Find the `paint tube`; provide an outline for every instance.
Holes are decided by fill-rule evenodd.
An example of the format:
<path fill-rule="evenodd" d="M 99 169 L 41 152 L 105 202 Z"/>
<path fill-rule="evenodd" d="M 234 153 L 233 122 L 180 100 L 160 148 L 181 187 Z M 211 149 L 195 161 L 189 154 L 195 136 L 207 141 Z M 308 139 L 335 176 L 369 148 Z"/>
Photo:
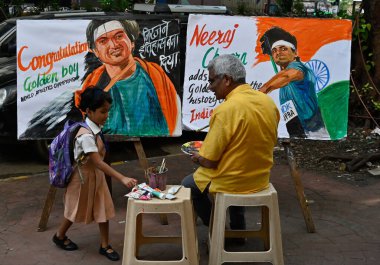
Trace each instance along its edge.
<path fill-rule="evenodd" d="M 131 192 L 125 195 L 127 197 L 139 200 L 151 200 L 151 195 L 148 191 L 142 190 L 141 190 L 134 188 Z"/>
<path fill-rule="evenodd" d="M 178 191 L 182 186 L 180 185 L 177 185 L 170 187 L 167 192 L 168 194 L 172 194 L 173 195 L 177 193 Z"/>
<path fill-rule="evenodd" d="M 165 199 L 172 200 L 176 198 L 176 196 L 172 194 L 168 193 L 165 195 Z"/>
<path fill-rule="evenodd" d="M 152 196 L 154 196 L 160 199 L 165 199 L 165 194 L 157 191 L 153 189 L 145 183 L 142 183 L 138 185 L 138 188 L 144 190 L 148 191 L 154 195 Z"/>

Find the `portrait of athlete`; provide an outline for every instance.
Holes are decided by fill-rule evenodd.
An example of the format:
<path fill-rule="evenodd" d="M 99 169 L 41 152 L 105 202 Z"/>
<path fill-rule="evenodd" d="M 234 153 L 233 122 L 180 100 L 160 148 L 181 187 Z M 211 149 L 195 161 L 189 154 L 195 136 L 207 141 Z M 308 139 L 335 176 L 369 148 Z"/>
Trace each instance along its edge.
<path fill-rule="evenodd" d="M 280 71 L 275 75 L 260 88 L 260 92 L 269 93 L 276 89 L 280 89 L 279 94 L 280 105 L 285 104 L 290 101 L 294 106 L 298 115 L 295 119 L 291 120 L 287 123 L 287 127 L 290 137 L 306 137 L 311 133 L 327 133 L 325 129 L 322 117 L 318 104 L 317 96 L 315 90 L 316 79 L 311 69 L 306 66 L 299 58 L 297 52 L 297 39 L 290 33 L 278 27 L 274 27 L 266 31 L 260 40 L 263 53 L 271 56 L 276 64 L 280 67 Z M 301 125 L 297 127 L 297 122 Z"/>

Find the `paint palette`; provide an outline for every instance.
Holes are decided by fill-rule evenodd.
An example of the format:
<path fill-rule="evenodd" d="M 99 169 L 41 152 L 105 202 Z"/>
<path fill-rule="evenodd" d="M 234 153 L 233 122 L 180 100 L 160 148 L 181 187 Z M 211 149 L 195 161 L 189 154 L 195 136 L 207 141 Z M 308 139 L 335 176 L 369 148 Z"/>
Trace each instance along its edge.
<path fill-rule="evenodd" d="M 186 154 L 191 155 L 191 152 L 199 152 L 200 149 L 203 143 L 202 141 L 189 141 L 191 142 L 184 143 L 181 147 L 181 151 Z"/>

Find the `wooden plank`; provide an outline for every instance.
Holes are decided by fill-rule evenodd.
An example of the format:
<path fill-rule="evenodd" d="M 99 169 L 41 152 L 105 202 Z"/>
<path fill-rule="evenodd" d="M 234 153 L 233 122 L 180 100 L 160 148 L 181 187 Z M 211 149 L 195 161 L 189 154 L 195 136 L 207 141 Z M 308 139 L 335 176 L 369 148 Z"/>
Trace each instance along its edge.
<path fill-rule="evenodd" d="M 281 143 L 283 144 L 287 159 L 290 170 L 290 172 L 294 182 L 297 196 L 300 204 L 307 228 L 308 233 L 312 233 L 316 232 L 314 224 L 306 197 L 304 193 L 304 188 L 302 183 L 300 174 L 297 169 L 296 162 L 295 158 L 292 151 L 290 147 L 290 142 L 285 142 Z"/>
<path fill-rule="evenodd" d="M 141 166 L 144 170 L 148 169 L 149 165 L 148 161 L 141 142 L 139 138 L 138 139 L 133 141 L 134 145 L 139 161 L 139 162 Z"/>
<path fill-rule="evenodd" d="M 38 232 L 42 232 L 46 230 L 47 226 L 47 224 L 51 211 L 53 204 L 54 204 L 56 192 L 57 188 L 51 185 L 50 186 L 45 202 L 38 227 Z"/>
<path fill-rule="evenodd" d="M 357 170 L 365 165 L 366 165 L 367 162 L 372 161 L 378 161 L 380 158 L 380 153 L 374 153 L 370 154 L 366 154 L 358 157 L 349 162 L 346 163 L 347 169 L 350 172 L 356 171 Z"/>

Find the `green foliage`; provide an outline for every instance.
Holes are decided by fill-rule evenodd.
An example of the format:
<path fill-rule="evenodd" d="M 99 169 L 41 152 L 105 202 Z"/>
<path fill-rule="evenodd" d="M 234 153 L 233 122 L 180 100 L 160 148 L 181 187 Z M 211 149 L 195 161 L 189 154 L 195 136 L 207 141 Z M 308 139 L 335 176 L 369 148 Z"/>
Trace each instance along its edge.
<path fill-rule="evenodd" d="M 378 111 L 380 111 L 380 100 L 378 95 L 375 91 L 374 87 L 368 83 L 366 83 L 361 87 L 357 88 L 358 90 L 359 95 L 371 113 Z M 353 93 L 356 91 L 352 90 Z"/>
<path fill-rule="evenodd" d="M 316 17 L 321 18 L 332 18 L 333 16 L 333 14 L 329 12 L 320 10 L 316 10 L 315 15 Z"/>
<path fill-rule="evenodd" d="M 354 30 L 354 37 L 360 37 L 361 41 L 366 42 L 367 42 L 368 38 L 370 32 L 372 27 L 370 23 L 366 23 L 365 19 L 362 17 L 358 20 L 359 24 Z"/>
<path fill-rule="evenodd" d="M 60 6 L 58 0 L 53 0 L 52 2 L 51 0 L 51 5 L 53 10 L 56 11 L 58 11 Z"/>
<path fill-rule="evenodd" d="M 373 89 L 373 87 L 368 84 L 370 83 L 366 83 L 361 89 L 361 92 L 364 92 L 366 94 L 372 91 Z"/>
<path fill-rule="evenodd" d="M 105 11 L 121 11 L 121 12 L 125 11 L 126 8 L 130 8 L 131 2 L 130 0 L 100 0 L 102 10 Z"/>
<path fill-rule="evenodd" d="M 295 0 L 293 6 L 293 11 L 297 16 L 301 16 L 306 15 L 305 13 L 303 1 L 299 0 Z"/>
<path fill-rule="evenodd" d="M 352 0 L 340 0 L 339 7 L 339 9 L 347 14 L 347 10 L 349 6 L 349 4 L 352 4 Z"/>
<path fill-rule="evenodd" d="M 356 40 L 360 40 L 360 43 L 364 58 L 365 58 L 365 67 L 367 71 L 369 71 L 373 70 L 375 66 L 375 62 L 373 60 L 373 54 L 371 50 L 369 48 L 369 37 L 371 33 L 372 28 L 371 24 L 366 22 L 366 20 L 362 17 L 360 17 L 357 21 L 358 25 L 354 28 L 353 33 L 353 39 Z"/>
<path fill-rule="evenodd" d="M 372 116 L 377 117 L 380 115 L 380 98 L 378 92 L 374 86 L 374 85 L 367 77 L 367 73 L 370 77 L 374 73 L 375 65 L 371 44 L 371 36 L 373 36 L 373 28 L 371 22 L 364 20 L 363 13 L 358 12 L 359 4 L 357 1 L 355 4 L 355 11 L 353 11 L 352 0 L 340 0 L 340 9 L 338 15 L 338 17 L 346 19 L 353 19 L 353 32 L 352 36 L 353 42 L 353 52 L 362 57 L 362 58 L 354 56 L 354 65 L 352 65 L 352 72 L 356 87 L 352 87 L 351 92 L 353 96 L 350 99 L 350 110 L 352 113 L 366 116 L 368 111 Z M 360 101 L 356 96 L 357 92 L 360 99 Z M 363 70 L 362 63 L 364 61 L 364 68 Z M 361 105 L 364 104 L 365 108 Z M 356 72 L 357 69 L 360 72 Z"/>
<path fill-rule="evenodd" d="M 249 15 L 251 12 L 250 8 L 247 6 L 245 2 L 242 2 L 238 4 L 237 9 L 237 14 L 240 15 Z"/>
<path fill-rule="evenodd" d="M 340 9 L 337 14 L 337 18 L 338 17 L 342 19 L 353 19 L 353 16 L 348 14 L 347 11 L 348 10 L 344 10 Z"/>
<path fill-rule="evenodd" d="M 100 0 L 100 2 L 102 10 L 108 12 L 106 11 L 110 11 L 112 10 L 113 0 Z"/>
<path fill-rule="evenodd" d="M 293 0 L 276 0 L 276 2 L 281 9 L 283 13 L 290 13 L 292 10 L 293 4 Z"/>
<path fill-rule="evenodd" d="M 348 19 L 353 19 L 355 18 L 355 14 L 360 6 L 360 2 L 356 2 L 355 5 L 355 7 L 356 11 L 351 9 L 353 9 L 353 0 L 340 0 L 339 6 L 339 10 L 337 15 L 339 18 Z"/>
<path fill-rule="evenodd" d="M 380 111 L 380 101 L 376 101 L 372 99 L 372 103 L 374 108 L 376 111 Z"/>
<path fill-rule="evenodd" d="M 126 0 L 115 0 L 114 6 L 114 10 L 117 11 L 125 11 L 125 9 L 130 7 L 130 1 Z"/>
<path fill-rule="evenodd" d="M 93 6 L 92 5 L 90 2 L 86 2 L 84 6 L 84 9 L 85 7 L 86 11 L 90 11 L 88 12 L 92 11 Z"/>

